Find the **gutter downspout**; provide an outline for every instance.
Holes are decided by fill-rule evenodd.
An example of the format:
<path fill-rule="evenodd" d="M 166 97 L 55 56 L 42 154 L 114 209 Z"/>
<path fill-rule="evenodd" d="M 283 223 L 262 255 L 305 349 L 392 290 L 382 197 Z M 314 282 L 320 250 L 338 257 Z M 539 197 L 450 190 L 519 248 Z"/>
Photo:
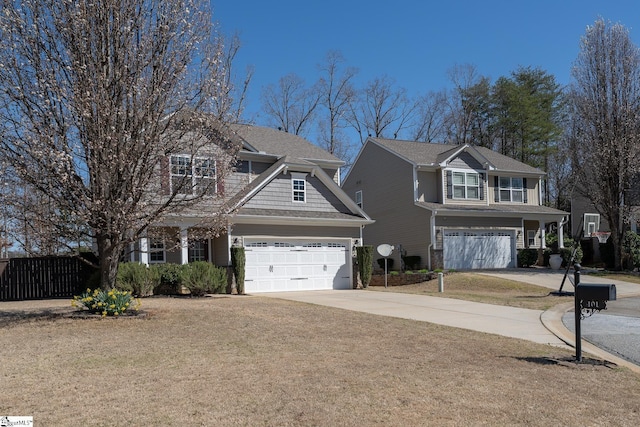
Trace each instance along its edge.
<path fill-rule="evenodd" d="M 432 211 L 432 213 L 430 219 L 430 243 L 428 246 L 428 270 L 432 271 L 431 249 L 434 248 L 435 230 L 435 216 L 437 215 L 437 211 Z"/>

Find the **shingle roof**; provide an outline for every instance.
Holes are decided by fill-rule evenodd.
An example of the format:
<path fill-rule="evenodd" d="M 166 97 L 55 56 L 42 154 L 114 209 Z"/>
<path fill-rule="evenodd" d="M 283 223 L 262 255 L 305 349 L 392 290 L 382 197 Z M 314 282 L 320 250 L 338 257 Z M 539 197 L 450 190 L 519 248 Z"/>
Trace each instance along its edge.
<path fill-rule="evenodd" d="M 378 138 L 370 138 L 370 139 L 412 162 L 419 165 L 427 165 L 436 164 L 444 160 L 463 146 L 460 145 L 446 144 L 439 144 L 401 140 Z M 484 157 L 499 171 L 515 171 L 536 174 L 545 174 L 541 170 L 486 148 L 478 146 L 472 146 L 478 153 Z"/>
<path fill-rule="evenodd" d="M 318 160 L 331 162 L 335 162 L 338 167 L 345 163 L 335 156 L 297 135 L 265 127 L 249 125 L 236 124 L 231 126 L 231 129 L 242 139 L 248 144 L 259 152 L 262 152 L 280 157 L 286 155 L 307 160 Z"/>

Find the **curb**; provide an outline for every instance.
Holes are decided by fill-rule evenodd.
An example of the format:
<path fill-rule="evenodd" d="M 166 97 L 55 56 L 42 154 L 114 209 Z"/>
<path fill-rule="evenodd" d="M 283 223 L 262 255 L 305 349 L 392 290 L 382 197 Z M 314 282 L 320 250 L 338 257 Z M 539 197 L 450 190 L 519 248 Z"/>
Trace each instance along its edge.
<path fill-rule="evenodd" d="M 575 348 L 575 334 L 566 328 L 562 321 L 563 315 L 574 307 L 574 302 L 557 305 L 546 311 L 541 314 L 540 319 L 544 327 L 561 340 L 573 348 Z M 582 339 L 582 350 L 604 360 L 626 368 L 636 373 L 640 374 L 640 366 L 605 351 Z"/>

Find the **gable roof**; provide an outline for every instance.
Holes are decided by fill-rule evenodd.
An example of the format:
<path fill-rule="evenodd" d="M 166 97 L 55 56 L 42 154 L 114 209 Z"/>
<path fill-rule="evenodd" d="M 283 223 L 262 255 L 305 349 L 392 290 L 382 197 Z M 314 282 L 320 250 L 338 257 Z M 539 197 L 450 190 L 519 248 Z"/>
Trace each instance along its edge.
<path fill-rule="evenodd" d="M 261 153 L 275 156 L 279 158 L 285 155 L 306 160 L 334 164 L 336 168 L 344 165 L 344 162 L 335 156 L 297 135 L 266 127 L 257 126 L 242 124 L 234 124 L 229 127 L 243 142 L 245 150 L 252 152 Z"/>
<path fill-rule="evenodd" d="M 509 172 L 516 172 L 540 175 L 546 174 L 541 170 L 484 147 L 467 145 L 447 144 L 438 144 L 412 141 L 381 138 L 370 138 L 367 140 L 383 147 L 410 162 L 419 166 L 437 166 L 444 161 L 448 160 L 463 150 L 472 151 L 476 158 L 486 159 L 492 168 L 498 171 Z"/>
<path fill-rule="evenodd" d="M 311 162 L 289 156 L 283 156 L 238 193 L 228 202 L 231 210 L 238 209 L 237 216 L 271 216 L 283 218 L 287 217 L 329 219 L 338 220 L 343 219 L 356 220 L 363 224 L 368 224 L 373 222 L 361 208 L 350 198 L 341 189 L 319 166 Z M 310 172 L 320 180 L 338 199 L 351 213 L 326 213 L 315 211 L 308 211 L 304 213 L 290 210 L 248 209 L 242 206 L 255 195 L 278 175 L 286 170 L 295 171 L 303 171 Z"/>

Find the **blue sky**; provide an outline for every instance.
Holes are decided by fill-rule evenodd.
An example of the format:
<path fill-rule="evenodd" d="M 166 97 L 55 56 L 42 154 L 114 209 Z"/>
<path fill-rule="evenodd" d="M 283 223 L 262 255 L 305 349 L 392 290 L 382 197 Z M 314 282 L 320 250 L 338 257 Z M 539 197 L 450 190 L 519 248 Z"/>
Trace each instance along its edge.
<path fill-rule="evenodd" d="M 268 1 L 212 0 L 214 16 L 224 34 L 239 33 L 242 44 L 236 63 L 237 71 L 243 71 L 246 65 L 254 65 L 255 72 L 249 94 L 248 113 L 256 113 L 260 107 L 260 93 L 264 85 L 275 84 L 284 74 L 295 73 L 311 84 L 318 79 L 317 67 L 330 49 L 342 52 L 348 66 L 359 68 L 358 84 L 362 85 L 376 77 L 386 75 L 394 79 L 398 86 L 406 88 L 411 97 L 451 86 L 446 72 L 457 64 L 474 64 L 481 75 L 489 76 L 493 81 L 502 76 L 508 76 L 521 65 L 540 68 L 555 76 L 557 82 L 563 85 L 570 83 L 571 67 L 579 52 L 579 43 L 587 25 L 591 25 L 599 17 L 625 25 L 630 31 L 632 39 L 639 45 L 640 35 L 633 27 L 640 26 L 640 3 L 636 0 L 545 0 L 525 1 L 511 0 L 375 1 L 352 0 L 294 1 L 290 0 Z"/>

